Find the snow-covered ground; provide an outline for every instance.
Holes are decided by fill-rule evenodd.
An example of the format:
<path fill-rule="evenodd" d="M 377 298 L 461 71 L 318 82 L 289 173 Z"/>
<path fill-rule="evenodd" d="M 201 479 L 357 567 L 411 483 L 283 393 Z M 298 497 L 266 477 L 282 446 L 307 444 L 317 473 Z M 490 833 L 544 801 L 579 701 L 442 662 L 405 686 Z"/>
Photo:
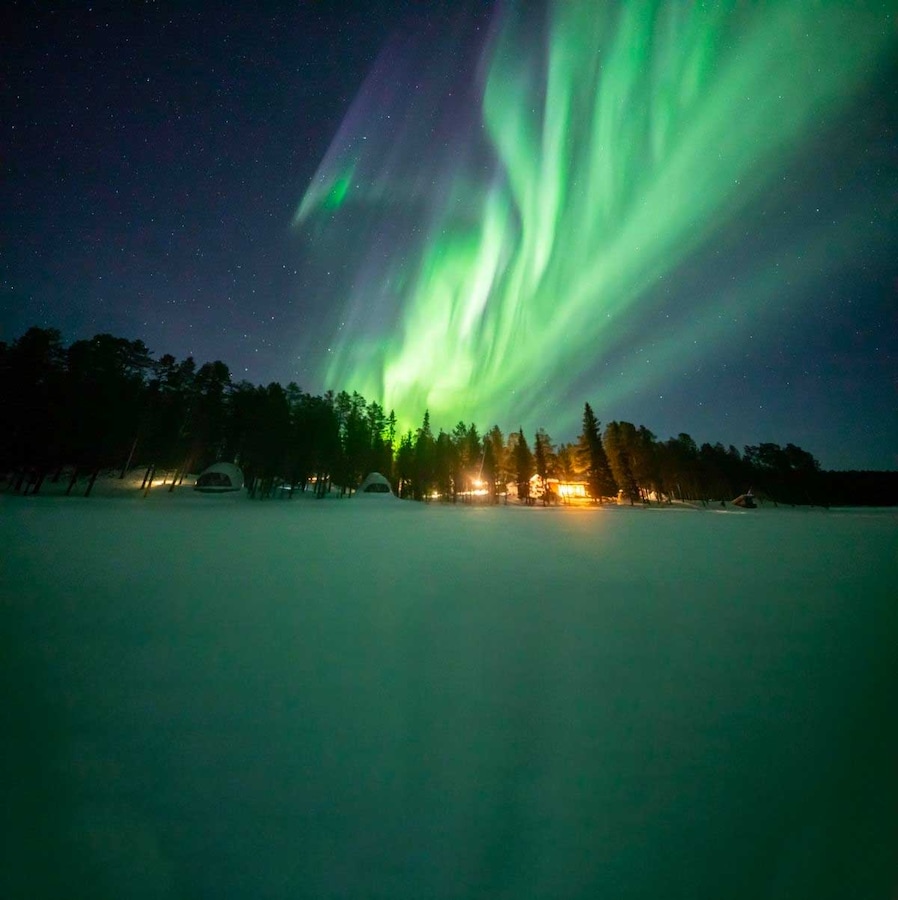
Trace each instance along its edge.
<path fill-rule="evenodd" d="M 251 502 L 242 496 L 209 497 L 188 493 L 141 498 L 0 497 L 0 586 L 5 694 L 5 835 L 0 891 L 3 897 L 352 898 L 809 898 L 894 898 L 898 868 L 898 516 L 889 511 L 473 508 L 376 501 Z"/>

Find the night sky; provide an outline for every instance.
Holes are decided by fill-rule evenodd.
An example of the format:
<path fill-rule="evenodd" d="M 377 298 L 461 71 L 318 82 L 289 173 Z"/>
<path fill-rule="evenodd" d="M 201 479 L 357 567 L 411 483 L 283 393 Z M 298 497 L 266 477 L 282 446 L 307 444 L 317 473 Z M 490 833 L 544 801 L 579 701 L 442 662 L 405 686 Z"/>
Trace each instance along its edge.
<path fill-rule="evenodd" d="M 698 11 L 690 4 L 662 4 L 657 10 L 596 0 L 550 6 L 480 2 L 299 0 L 274 4 L 33 4 L 6 6 L 0 100 L 0 340 L 12 341 L 31 325 L 60 328 L 66 342 L 104 332 L 143 341 L 156 353 L 227 362 L 235 380 L 297 382 L 305 391 L 359 390 L 414 426 L 428 406 L 435 426 L 451 429 L 459 419 L 531 432 L 543 425 L 557 441 L 576 438 L 584 399 L 600 417 L 644 424 L 663 439 L 686 430 L 698 441 L 799 443 L 829 468 L 898 468 L 898 26 L 891 4 L 744 3 L 732 13 Z"/>

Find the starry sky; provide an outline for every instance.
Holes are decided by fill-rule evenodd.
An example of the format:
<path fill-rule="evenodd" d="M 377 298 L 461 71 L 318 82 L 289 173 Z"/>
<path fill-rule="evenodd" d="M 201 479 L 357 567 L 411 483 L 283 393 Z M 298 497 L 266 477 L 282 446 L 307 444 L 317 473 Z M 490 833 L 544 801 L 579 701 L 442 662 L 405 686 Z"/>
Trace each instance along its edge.
<path fill-rule="evenodd" d="M 766 2 L 757 4 L 502 3 L 468 0 L 298 0 L 292 3 L 11 4 L 0 63 L 0 340 L 11 341 L 32 325 L 60 328 L 66 342 L 101 332 L 142 340 L 155 352 L 227 362 L 235 380 L 296 382 L 307 391 L 358 389 L 414 425 L 428 406 L 435 426 L 451 429 L 458 419 L 531 432 L 544 425 L 557 441 L 576 438 L 584 399 L 603 421 L 623 419 L 646 425 L 663 440 L 684 430 L 701 441 L 798 443 L 831 468 L 898 468 L 898 26 L 891 3 Z"/>

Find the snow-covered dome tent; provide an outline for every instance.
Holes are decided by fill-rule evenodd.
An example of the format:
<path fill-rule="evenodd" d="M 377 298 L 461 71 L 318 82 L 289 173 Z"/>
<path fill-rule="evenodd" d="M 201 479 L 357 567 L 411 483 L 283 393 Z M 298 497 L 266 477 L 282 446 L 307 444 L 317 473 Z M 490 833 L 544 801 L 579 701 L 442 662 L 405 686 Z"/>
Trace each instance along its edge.
<path fill-rule="evenodd" d="M 389 482 L 380 472 L 371 472 L 363 481 L 356 492 L 356 496 L 362 497 L 395 498 Z"/>
<path fill-rule="evenodd" d="M 244 485 L 244 477 L 240 468 L 233 463 L 219 462 L 210 466 L 201 473 L 194 486 L 195 490 L 203 492 L 214 493 L 232 492 L 241 490 Z"/>

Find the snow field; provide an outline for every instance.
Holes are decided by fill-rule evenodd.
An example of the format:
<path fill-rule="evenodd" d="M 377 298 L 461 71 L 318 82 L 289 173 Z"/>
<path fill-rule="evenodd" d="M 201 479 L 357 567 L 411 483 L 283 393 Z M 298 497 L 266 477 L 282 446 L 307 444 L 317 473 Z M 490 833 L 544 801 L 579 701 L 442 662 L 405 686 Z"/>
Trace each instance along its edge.
<path fill-rule="evenodd" d="M 97 897 L 874 897 L 894 885 L 898 669 L 896 517 L 874 511 L 471 508 L 383 502 L 255 502 L 188 494 L 147 501 L 0 497 L 1 587 L 6 682 L 12 686 L 6 742 L 10 761 L 12 843 L 3 896 L 78 895 Z"/>

